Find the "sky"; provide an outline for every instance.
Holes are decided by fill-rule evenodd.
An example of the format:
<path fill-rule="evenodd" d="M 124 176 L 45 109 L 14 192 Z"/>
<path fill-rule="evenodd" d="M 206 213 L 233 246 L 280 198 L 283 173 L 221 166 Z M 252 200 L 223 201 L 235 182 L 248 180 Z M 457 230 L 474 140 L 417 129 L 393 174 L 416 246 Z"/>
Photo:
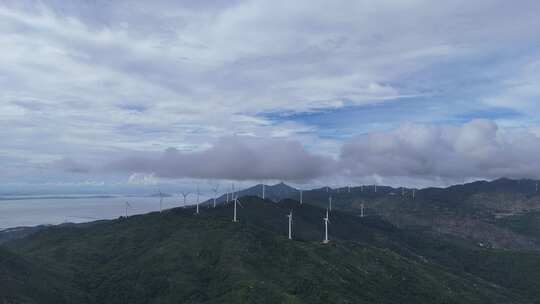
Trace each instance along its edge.
<path fill-rule="evenodd" d="M 515 2 L 501 0 L 453 1 L 404 0 L 338 1 L 208 1 L 0 0 L 0 193 L 77 192 L 131 192 L 167 184 L 170 188 L 222 182 L 244 183 L 285 181 L 299 186 L 365 184 L 374 183 L 413 186 L 447 185 L 475 179 L 514 178 L 540 178 L 540 35 L 540 2 L 526 0 Z"/>

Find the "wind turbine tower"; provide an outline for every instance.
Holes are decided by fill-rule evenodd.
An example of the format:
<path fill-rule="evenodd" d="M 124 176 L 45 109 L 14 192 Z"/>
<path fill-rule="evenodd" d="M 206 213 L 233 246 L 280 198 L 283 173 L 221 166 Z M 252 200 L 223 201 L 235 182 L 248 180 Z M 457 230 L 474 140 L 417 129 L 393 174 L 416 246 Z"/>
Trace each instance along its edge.
<path fill-rule="evenodd" d="M 129 202 L 126 201 L 125 204 L 125 217 L 128 218 L 128 209 L 132 209 L 132 207 Z"/>
<path fill-rule="evenodd" d="M 292 224 L 293 214 L 291 209 L 290 212 L 286 217 L 288 217 L 288 239 L 291 240 L 292 240 Z"/>
<path fill-rule="evenodd" d="M 364 211 L 364 203 L 361 203 L 361 218 L 363 218 L 365 216 Z"/>
<path fill-rule="evenodd" d="M 328 209 L 327 208 L 326 215 L 323 219 L 323 220 L 325 224 L 325 236 L 323 242 L 325 244 L 329 243 L 328 235 L 328 231 L 329 215 Z"/>
<path fill-rule="evenodd" d="M 234 202 L 234 209 L 233 222 L 237 222 L 237 201 L 235 197 Z"/>
<path fill-rule="evenodd" d="M 242 206 L 239 200 L 238 201 L 238 196 L 236 195 L 233 199 L 234 205 L 234 209 L 233 222 L 237 222 L 237 204 L 239 204 L 242 208 Z"/>
<path fill-rule="evenodd" d="M 303 204 L 303 190 L 300 189 L 299 191 L 300 193 L 300 204 Z"/>
<path fill-rule="evenodd" d="M 159 204 L 160 208 L 160 213 L 162 213 L 162 208 L 163 196 L 163 192 L 162 194 L 161 190 L 159 190 L 159 194 L 160 200 L 159 202 L 160 206 Z"/>
<path fill-rule="evenodd" d="M 212 190 L 213 190 L 214 194 L 213 203 L 213 208 L 216 208 L 216 202 L 218 190 L 219 188 L 219 184 L 218 184 L 214 186 Z M 228 192 L 227 194 L 227 199 L 228 197 Z M 228 199 L 227 200 L 228 202 Z"/>

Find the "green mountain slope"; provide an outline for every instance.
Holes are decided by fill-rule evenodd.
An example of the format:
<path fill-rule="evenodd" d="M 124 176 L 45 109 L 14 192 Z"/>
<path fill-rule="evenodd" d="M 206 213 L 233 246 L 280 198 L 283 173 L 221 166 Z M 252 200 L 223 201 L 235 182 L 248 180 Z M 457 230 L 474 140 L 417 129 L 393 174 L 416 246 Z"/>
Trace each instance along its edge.
<path fill-rule="evenodd" d="M 319 241 L 323 210 L 309 205 L 295 211 L 295 230 L 301 240 L 287 241 L 281 228 L 286 222 L 283 211 L 293 207 L 294 201 L 277 204 L 252 199 L 243 199 L 244 208 L 239 208 L 240 223 L 232 223 L 232 206 L 221 206 L 215 209 L 203 209 L 201 214 L 195 216 L 192 209 L 179 209 L 86 225 L 63 226 L 47 228 L 23 239 L 7 243 L 10 249 L 26 259 L 49 269 L 61 270 L 61 276 L 54 277 L 63 282 L 71 282 L 87 298 L 73 303 L 530 303 L 520 294 L 466 273 L 453 272 L 442 266 L 407 253 L 400 254 L 398 249 L 409 250 L 396 239 L 398 229 L 378 219 L 352 224 L 356 217 L 345 214 L 332 213 L 332 232 L 336 240 L 329 245 L 323 245 Z M 347 222 L 361 231 L 361 238 L 356 231 L 340 231 L 338 222 Z M 33 297 L 32 291 L 21 290 L 21 296 Z M 45 299 L 39 303 L 59 303 Z M 385 248 L 385 244 L 392 244 L 396 249 Z"/>
<path fill-rule="evenodd" d="M 70 282 L 69 277 L 64 276 L 64 271 L 55 267 L 44 267 L 39 263 L 34 262 L 6 250 L 0 247 L 0 303 L 26 303 L 30 304 L 35 303 L 75 303 L 85 301 L 84 293 L 80 291 Z"/>
<path fill-rule="evenodd" d="M 372 215 L 361 218 L 357 214 L 333 210 L 330 214 L 331 222 L 329 230 L 330 238 L 358 242 L 366 245 L 391 250 L 409 259 L 434 263 L 459 276 L 473 275 L 516 291 L 516 293 L 526 295 L 532 299 L 540 297 L 540 272 L 530 271 L 534 269 L 540 269 L 540 252 L 530 251 L 503 250 L 485 247 L 479 247 L 476 243 L 453 237 L 447 234 L 435 233 L 428 229 L 399 229 L 378 216 Z M 292 209 L 294 218 L 293 230 L 295 238 L 305 240 L 322 240 L 324 228 L 322 219 L 325 210 L 309 204 L 299 205 L 298 201 L 286 200 L 279 203 L 263 202 L 258 197 L 245 197 L 241 199 L 244 207 L 238 209 L 238 216 L 242 221 L 251 223 L 273 231 L 283 236 L 287 236 L 287 219 L 284 215 Z M 206 210 L 204 214 L 216 215 L 232 218 L 232 207 Z"/>
<path fill-rule="evenodd" d="M 325 208 L 328 206 L 329 195 L 331 196 L 334 208 L 359 215 L 363 205 L 367 214 L 378 214 L 399 227 L 429 229 L 436 232 L 474 240 L 479 246 L 507 249 L 531 250 L 540 250 L 539 225 L 535 220 L 540 209 L 540 192 L 536 192 L 536 181 L 500 179 L 492 182 L 478 182 L 444 188 L 430 188 L 419 190 L 378 186 L 376 192 L 374 186 L 364 186 L 350 188 L 332 189 L 328 192 L 324 188 L 304 192 L 304 202 Z"/>

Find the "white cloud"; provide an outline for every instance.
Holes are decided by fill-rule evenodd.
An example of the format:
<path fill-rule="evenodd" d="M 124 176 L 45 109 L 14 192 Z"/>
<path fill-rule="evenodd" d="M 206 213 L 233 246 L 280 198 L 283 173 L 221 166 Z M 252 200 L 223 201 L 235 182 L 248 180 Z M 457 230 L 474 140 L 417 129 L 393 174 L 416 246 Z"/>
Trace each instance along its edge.
<path fill-rule="evenodd" d="M 156 178 L 155 174 L 151 173 L 150 174 L 140 173 L 133 173 L 129 176 L 128 180 L 128 184 L 137 185 L 157 185 L 159 182 L 158 178 Z"/>
<path fill-rule="evenodd" d="M 440 3 L 429 1 L 273 1 L 193 2 L 159 1 L 133 3 L 129 0 L 80 2 L 22 0 L 2 2 L 0 8 L 0 155 L 17 155 L 17 164 L 0 173 L 11 178 L 19 172 L 29 173 L 19 168 L 40 162 L 74 158 L 83 163 L 97 163 L 106 155 L 118 156 L 140 151 L 156 152 L 173 146 L 181 151 L 202 151 L 217 139 L 236 134 L 260 138 L 275 137 L 300 141 L 312 150 L 325 155 L 339 149 L 339 141 L 318 138 L 319 130 L 307 123 L 269 120 L 256 114 L 285 111 L 294 113 L 356 105 L 382 104 L 389 101 L 400 102 L 403 97 L 424 96 L 441 90 L 431 82 L 446 84 L 452 81 L 433 72 L 441 64 L 473 62 L 510 45 L 525 48 L 537 41 L 538 1 L 522 1 L 518 6 L 505 1 L 459 1 Z M 490 97 L 487 104 L 499 106 L 518 106 L 531 110 L 538 94 L 536 82 L 526 82 L 539 72 L 533 65 L 525 70 L 516 87 Z"/>
<path fill-rule="evenodd" d="M 249 136 L 226 137 L 219 139 L 210 147 L 196 152 L 183 152 L 172 148 L 162 152 L 142 152 L 127 156 L 119 155 L 116 159 L 104 158 L 100 163 L 105 163 L 104 172 L 130 172 L 129 183 L 145 183 L 156 182 L 157 178 L 179 179 L 272 180 L 282 180 L 317 184 L 380 183 L 418 185 L 442 185 L 474 179 L 490 179 L 502 177 L 523 178 L 540 178 L 540 163 L 536 162 L 540 151 L 540 138 L 532 129 L 501 129 L 493 121 L 479 119 L 460 125 L 433 125 L 405 124 L 393 130 L 373 132 L 346 140 L 337 159 L 307 151 L 300 142 L 281 139 L 265 139 Z M 80 172 L 83 167 L 78 161 L 62 160 L 65 171 Z"/>
<path fill-rule="evenodd" d="M 368 176 L 376 174 L 383 177 L 394 178 L 445 179 L 459 181 L 468 178 L 528 177 L 540 178 L 540 163 L 536 161 L 540 151 L 540 138 L 526 130 L 515 130 L 511 131 L 499 129 L 494 122 L 487 120 L 475 120 L 462 125 L 422 125 L 406 124 L 397 129 L 384 132 L 376 132 L 352 139 L 343 146 L 341 156 L 342 167 L 352 176 Z"/>

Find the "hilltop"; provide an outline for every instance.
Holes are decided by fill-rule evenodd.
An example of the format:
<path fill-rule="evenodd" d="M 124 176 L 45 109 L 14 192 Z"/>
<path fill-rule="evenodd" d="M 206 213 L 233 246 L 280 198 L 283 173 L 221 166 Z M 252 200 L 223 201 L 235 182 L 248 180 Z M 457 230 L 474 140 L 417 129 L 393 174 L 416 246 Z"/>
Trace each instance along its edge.
<path fill-rule="evenodd" d="M 298 199 L 299 195 L 299 190 L 282 182 L 272 185 L 264 185 L 265 198 L 271 201 L 278 202 L 285 199 Z M 262 197 L 263 188 L 263 184 L 259 184 L 245 189 L 241 189 L 236 192 L 239 197 L 253 196 L 257 196 Z M 221 204 L 227 202 L 227 194 L 225 194 L 220 196 L 216 199 L 216 203 L 220 203 Z M 213 200 L 208 200 L 206 203 L 208 204 L 213 203 Z M 229 188 L 229 192 L 231 191 Z"/>

